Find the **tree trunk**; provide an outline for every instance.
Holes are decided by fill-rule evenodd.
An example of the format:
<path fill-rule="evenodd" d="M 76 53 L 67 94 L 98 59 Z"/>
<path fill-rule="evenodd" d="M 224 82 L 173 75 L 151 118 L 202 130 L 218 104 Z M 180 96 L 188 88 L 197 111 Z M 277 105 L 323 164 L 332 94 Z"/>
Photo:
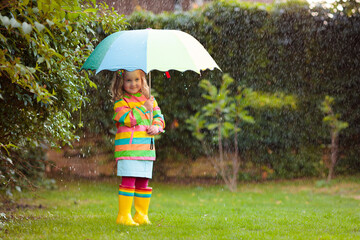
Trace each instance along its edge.
<path fill-rule="evenodd" d="M 234 191 L 236 191 L 237 187 L 237 183 L 238 175 L 240 164 L 238 146 L 238 141 L 237 126 L 238 122 L 236 120 L 234 128 L 235 133 L 234 140 L 234 152 L 235 150 L 233 161 L 233 170 L 232 183 Z"/>
<path fill-rule="evenodd" d="M 220 119 L 220 116 L 218 116 L 218 135 L 219 153 L 219 166 L 220 174 L 225 183 L 228 187 L 230 191 L 234 192 L 235 190 L 232 181 L 232 176 L 228 175 L 231 173 L 227 173 L 227 167 L 224 161 L 224 153 L 222 139 L 222 123 Z"/>
<path fill-rule="evenodd" d="M 328 182 L 333 178 L 334 172 L 334 168 L 337 161 L 338 147 L 338 134 L 336 131 L 332 131 L 331 142 L 331 159 L 327 181 Z"/>
<path fill-rule="evenodd" d="M 219 123 L 218 130 L 218 137 L 219 149 L 219 153 L 220 167 L 222 168 L 222 172 L 224 169 L 224 161 L 223 152 L 222 139 L 221 130 L 222 130 L 221 126 L 221 122 L 219 120 L 218 125 Z"/>
<path fill-rule="evenodd" d="M 226 175 L 226 167 L 224 161 L 224 155 L 223 150 L 222 137 L 221 130 L 222 130 L 221 126 L 221 122 L 219 119 L 218 124 L 219 124 L 218 129 L 218 135 L 219 153 L 219 162 L 220 174 L 225 182 L 226 185 L 231 185 L 230 181 L 229 180 L 229 176 Z"/>

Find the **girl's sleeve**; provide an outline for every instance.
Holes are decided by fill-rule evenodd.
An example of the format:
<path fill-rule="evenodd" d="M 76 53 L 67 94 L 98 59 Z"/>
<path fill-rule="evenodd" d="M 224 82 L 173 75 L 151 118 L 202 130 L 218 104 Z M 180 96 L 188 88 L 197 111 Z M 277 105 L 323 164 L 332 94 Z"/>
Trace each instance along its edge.
<path fill-rule="evenodd" d="M 164 132 L 165 127 L 165 123 L 164 116 L 162 115 L 160 107 L 159 107 L 157 102 L 155 98 L 153 112 L 153 121 L 152 125 L 157 126 L 159 128 L 159 132 Z"/>
<path fill-rule="evenodd" d="M 113 118 L 113 120 L 120 123 L 120 125 L 125 125 L 123 126 L 131 127 L 135 126 L 139 124 L 145 119 L 147 119 L 146 113 L 147 109 L 143 106 L 131 108 L 128 105 L 123 99 L 121 99 L 115 103 L 114 109 L 115 111 Z"/>

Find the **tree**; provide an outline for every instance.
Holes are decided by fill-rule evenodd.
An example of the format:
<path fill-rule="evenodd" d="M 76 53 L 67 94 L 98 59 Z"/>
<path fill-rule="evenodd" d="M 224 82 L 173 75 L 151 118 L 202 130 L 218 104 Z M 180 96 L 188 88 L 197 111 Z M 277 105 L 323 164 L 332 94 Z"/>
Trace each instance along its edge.
<path fill-rule="evenodd" d="M 219 90 L 207 80 L 202 80 L 199 85 L 207 92 L 201 96 L 211 102 L 206 105 L 198 112 L 187 120 L 187 123 L 194 136 L 201 142 L 204 151 L 211 161 L 216 171 L 221 177 L 231 191 L 236 191 L 238 175 L 240 167 L 240 159 L 238 137 L 238 132 L 242 130 L 241 125 L 247 123 L 254 124 L 255 120 L 251 115 L 249 109 L 253 109 L 265 107 L 279 108 L 288 105 L 295 108 L 295 101 L 294 97 L 285 95 L 281 93 L 273 94 L 257 92 L 249 88 L 238 86 L 235 96 L 231 95 L 230 87 L 234 80 L 228 74 L 224 74 L 222 78 L 222 83 Z M 226 139 L 233 136 L 233 155 L 231 163 L 224 158 L 224 152 L 223 139 Z M 212 158 L 207 139 L 212 139 L 217 143 L 219 157 Z M 216 136 L 210 137 L 214 129 L 218 130 Z"/>
<path fill-rule="evenodd" d="M 334 174 L 334 168 L 337 162 L 339 145 L 339 133 L 344 129 L 348 127 L 348 123 L 340 120 L 338 119 L 341 117 L 340 114 L 335 114 L 332 106 L 334 102 L 334 98 L 333 98 L 329 96 L 325 96 L 325 100 L 321 103 L 320 109 L 325 115 L 326 116 L 322 119 L 324 123 L 330 126 L 331 148 L 331 155 L 330 159 L 331 159 L 329 167 L 329 171 L 327 179 L 328 183 L 331 180 Z"/>

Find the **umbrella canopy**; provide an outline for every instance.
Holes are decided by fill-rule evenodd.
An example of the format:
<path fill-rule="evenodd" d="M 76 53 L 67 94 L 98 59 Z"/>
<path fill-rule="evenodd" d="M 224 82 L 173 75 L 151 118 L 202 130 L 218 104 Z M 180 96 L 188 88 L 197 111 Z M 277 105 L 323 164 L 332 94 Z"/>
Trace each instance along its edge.
<path fill-rule="evenodd" d="M 176 30 L 142 29 L 144 30 L 130 30 L 117 32 L 106 37 L 95 49 L 85 62 L 81 69 L 92 70 L 96 70 L 96 74 L 103 70 L 116 71 L 122 69 L 129 71 L 140 69 L 147 73 L 153 70 L 165 71 L 172 70 L 177 70 L 183 72 L 189 70 L 199 73 L 201 70 L 217 68 L 221 70 L 203 46 L 192 36 L 182 31 Z"/>

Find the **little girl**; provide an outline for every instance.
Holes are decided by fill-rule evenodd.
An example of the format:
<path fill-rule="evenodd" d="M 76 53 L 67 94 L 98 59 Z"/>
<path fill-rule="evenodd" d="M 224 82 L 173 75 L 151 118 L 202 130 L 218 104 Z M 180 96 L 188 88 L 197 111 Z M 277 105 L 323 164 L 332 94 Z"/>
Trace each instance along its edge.
<path fill-rule="evenodd" d="M 117 132 L 115 138 L 115 156 L 117 163 L 117 175 L 122 177 L 121 185 L 119 187 L 119 211 L 116 222 L 124 225 L 137 226 L 140 224 L 151 224 L 148 217 L 148 209 L 152 192 L 152 188 L 148 186 L 148 181 L 152 176 L 153 162 L 156 158 L 155 154 L 154 135 L 164 132 L 165 123 L 159 107 L 154 97 L 149 98 L 149 87 L 145 77 L 145 73 L 141 70 L 136 70 L 131 72 L 125 71 L 119 71 L 114 78 L 111 87 L 112 99 L 115 104 L 114 108 L 115 112 L 113 119 L 116 121 Z M 133 219 L 131 215 L 131 209 L 133 198 L 136 212 Z M 153 120 L 151 120 L 150 115 L 151 109 L 153 112 Z"/>

